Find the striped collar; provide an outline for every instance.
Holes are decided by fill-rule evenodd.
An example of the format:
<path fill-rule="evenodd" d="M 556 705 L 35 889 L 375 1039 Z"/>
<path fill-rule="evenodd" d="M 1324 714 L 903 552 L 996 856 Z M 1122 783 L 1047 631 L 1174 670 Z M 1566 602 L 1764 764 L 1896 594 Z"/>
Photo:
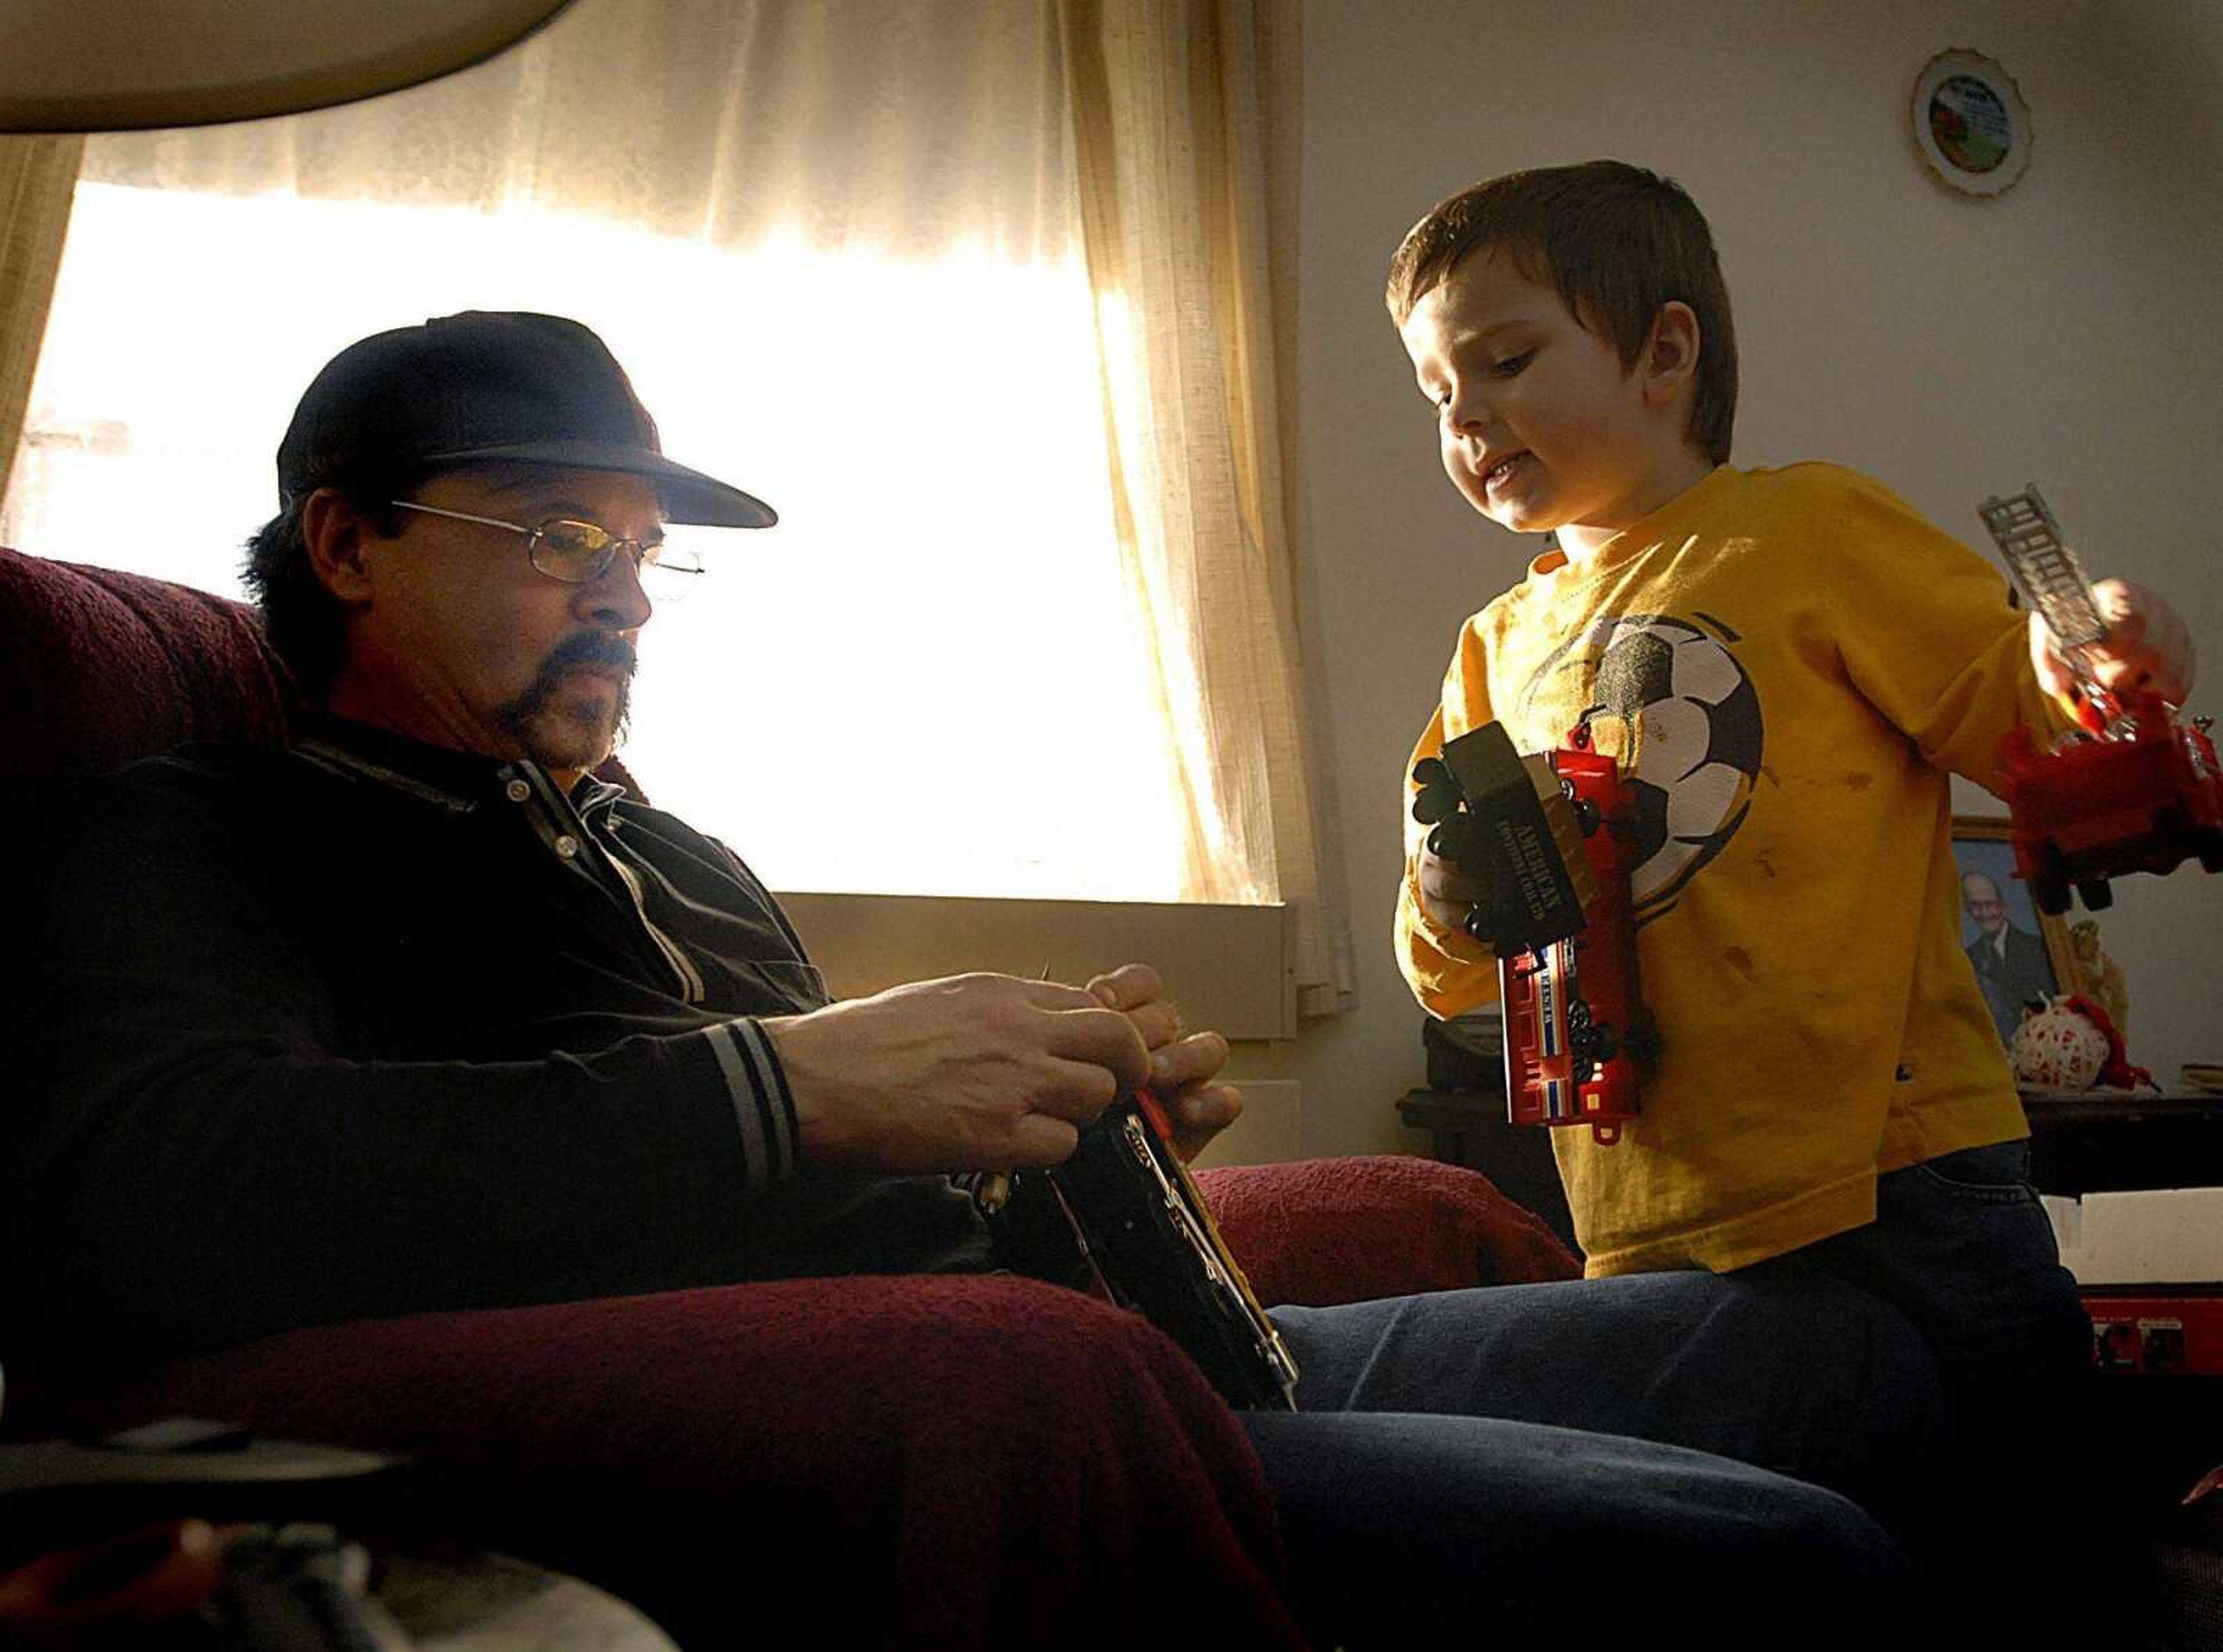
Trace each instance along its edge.
<path fill-rule="evenodd" d="M 523 772 L 551 793 L 555 788 L 545 769 L 526 759 L 504 759 L 433 745 L 374 725 L 323 713 L 303 713 L 297 719 L 293 755 L 329 772 L 369 782 L 453 813 L 468 814 L 500 798 L 508 780 Z M 624 788 L 589 773 L 574 786 L 569 800 L 583 819 L 601 815 L 625 795 Z"/>

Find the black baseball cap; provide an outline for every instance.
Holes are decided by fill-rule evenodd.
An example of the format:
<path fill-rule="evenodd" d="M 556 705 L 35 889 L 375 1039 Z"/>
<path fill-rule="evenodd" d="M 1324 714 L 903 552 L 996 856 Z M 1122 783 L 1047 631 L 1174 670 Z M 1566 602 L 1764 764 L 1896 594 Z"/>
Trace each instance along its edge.
<path fill-rule="evenodd" d="M 639 474 L 654 481 L 668 521 L 678 524 L 759 528 L 778 521 L 772 508 L 745 492 L 664 457 L 654 421 L 639 401 L 622 367 L 592 330 L 571 319 L 536 313 L 468 311 L 375 335 L 348 347 L 324 367 L 305 393 L 276 455 L 281 508 L 318 488 L 381 470 L 501 462 Z"/>

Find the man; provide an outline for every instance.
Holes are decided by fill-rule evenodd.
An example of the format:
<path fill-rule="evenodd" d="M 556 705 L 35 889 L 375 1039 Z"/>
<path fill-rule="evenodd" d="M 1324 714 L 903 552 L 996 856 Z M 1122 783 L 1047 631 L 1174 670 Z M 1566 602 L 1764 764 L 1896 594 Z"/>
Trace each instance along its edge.
<path fill-rule="evenodd" d="M 586 328 L 548 316 L 469 313 L 375 336 L 340 353 L 306 392 L 277 458 L 281 512 L 250 547 L 249 580 L 308 703 L 291 751 L 210 748 L 135 767 L 89 793 L 44 851 L 6 1165 L 7 1251 L 35 1341 L 89 1361 L 152 1358 L 339 1320 L 599 1298 L 742 1281 L 974 1271 L 995 1266 L 983 1224 L 949 1174 L 1055 1164 L 1121 1088 L 1153 1082 L 1193 1152 L 1237 1114 L 1218 1033 L 1183 1035 L 1151 970 L 1133 964 L 1079 988 L 972 975 L 832 1004 L 777 903 L 726 846 L 593 776 L 624 726 L 630 676 L 658 579 L 690 577 L 660 543 L 664 523 L 769 527 L 762 502 L 667 458 L 620 367 Z M 1773 1635 L 1779 1599 L 1864 1592 L 1900 1565 L 1884 1534 L 1842 1498 L 1677 1445 L 1714 1447 L 1859 1491 L 1923 1457 L 1936 1396 L 1875 1393 L 1861 1378 L 1911 1326 L 1826 1303 L 1791 1325 L 1763 1292 L 1710 1296 L 1704 1316 L 1659 1314 L 1533 1347 L 1520 1289 L 1279 1314 L 1306 1372 L 1301 1412 L 1244 1418 L 1273 1490 L 1302 1605 L 1323 1631 L 1409 1644 L 1489 1624 L 1557 1645 L 1656 1628 L 1672 1581 L 1717 1644 Z M 1667 1446 L 1533 1426 L 1633 1419 Z M 688 1370 L 703 1404 L 731 1409 L 715 1368 Z M 746 762 L 746 712 L 721 760 Z M 1589 1586 L 1601 1555 L 1620 1587 Z"/>
<path fill-rule="evenodd" d="M 1965 947 L 2003 1042 L 2010 1041 L 2031 1000 L 2043 1000 L 2055 991 L 2053 970 L 2042 938 L 2010 922 L 1999 886 L 1989 875 L 1973 870 L 1962 878 L 1964 910 L 1978 933 Z"/>

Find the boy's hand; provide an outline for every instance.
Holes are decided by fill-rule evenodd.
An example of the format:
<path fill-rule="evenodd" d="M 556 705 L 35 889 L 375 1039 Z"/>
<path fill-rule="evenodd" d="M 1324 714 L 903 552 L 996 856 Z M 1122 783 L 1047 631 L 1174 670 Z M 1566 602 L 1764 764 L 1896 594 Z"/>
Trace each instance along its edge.
<path fill-rule="evenodd" d="M 1416 876 L 1422 908 L 1431 921 L 1444 930 L 1458 934 L 1470 934 L 1466 920 L 1477 903 L 1488 901 L 1491 887 L 1486 879 L 1473 877 L 1462 871 L 1455 863 L 1439 855 L 1433 846 L 1434 832 L 1419 851 L 1416 864 Z"/>
<path fill-rule="evenodd" d="M 2193 686 L 2196 652 L 2189 632 L 2177 612 L 2157 594 L 2125 580 L 2104 580 L 2092 587 L 2094 603 L 2108 628 L 2104 640 L 2077 650 L 2098 686 L 2114 694 L 2128 690 L 2154 694 L 2174 707 L 2184 704 Z M 2030 619 L 2030 644 L 2034 669 L 2040 687 L 2062 704 L 2075 706 L 2076 674 L 2041 618 L 2034 612 Z"/>
<path fill-rule="evenodd" d="M 1216 1135 L 1241 1115 L 1242 1094 L 1233 1085 L 1213 1081 L 1231 1054 L 1226 1037 L 1212 1030 L 1183 1035 L 1179 1008 L 1162 997 L 1163 985 L 1156 971 L 1146 964 L 1130 964 L 1090 980 L 1084 989 L 1105 1007 L 1125 1014 L 1142 1035 L 1150 1061 L 1150 1086 L 1174 1125 L 1174 1149 L 1184 1163 L 1192 1162 Z"/>
<path fill-rule="evenodd" d="M 1488 936 L 1477 936 L 1469 921 L 1480 902 L 1488 901 L 1491 889 L 1487 863 L 1476 851 L 1480 831 L 1466 807 L 1466 800 L 1442 757 L 1420 759 L 1412 777 L 1417 788 L 1410 802 L 1414 819 L 1428 827 L 1416 862 L 1415 876 L 1423 912 L 1438 927 L 1489 942 Z"/>

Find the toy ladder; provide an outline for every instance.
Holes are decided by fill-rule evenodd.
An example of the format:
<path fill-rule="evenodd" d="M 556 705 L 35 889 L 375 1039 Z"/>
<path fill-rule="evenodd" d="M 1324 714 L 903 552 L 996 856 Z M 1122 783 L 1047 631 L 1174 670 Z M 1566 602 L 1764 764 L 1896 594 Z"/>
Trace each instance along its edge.
<path fill-rule="evenodd" d="M 1986 499 L 1977 509 L 2006 562 L 2014 583 L 2031 608 L 2041 615 L 2065 652 L 2101 641 L 2107 629 L 2092 599 L 2089 586 L 2075 555 L 2061 539 L 2056 522 L 2033 483 L 2020 494 Z"/>

